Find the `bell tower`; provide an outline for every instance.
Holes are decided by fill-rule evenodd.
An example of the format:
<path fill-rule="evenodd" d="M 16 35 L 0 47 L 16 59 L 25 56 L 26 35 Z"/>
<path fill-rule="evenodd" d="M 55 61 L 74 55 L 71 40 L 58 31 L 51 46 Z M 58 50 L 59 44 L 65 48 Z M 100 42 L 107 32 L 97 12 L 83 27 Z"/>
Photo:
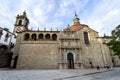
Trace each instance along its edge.
<path fill-rule="evenodd" d="M 14 31 L 12 31 L 16 33 L 21 32 L 27 30 L 28 30 L 29 18 L 28 20 L 25 10 L 22 15 L 17 15 L 15 24 L 14 25 Z"/>

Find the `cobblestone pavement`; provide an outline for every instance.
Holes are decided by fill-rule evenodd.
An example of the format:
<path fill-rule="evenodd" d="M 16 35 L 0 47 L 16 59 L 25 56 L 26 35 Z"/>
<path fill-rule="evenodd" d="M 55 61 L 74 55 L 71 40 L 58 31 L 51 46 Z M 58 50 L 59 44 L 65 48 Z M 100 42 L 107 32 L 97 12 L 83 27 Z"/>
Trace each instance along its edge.
<path fill-rule="evenodd" d="M 80 76 L 85 75 L 86 73 L 86 75 L 95 73 L 102 72 L 106 71 L 106 69 L 97 70 L 95 69 L 70 69 L 56 70 L 17 70 L 13 69 L 15 70 L 11 69 L 13 70 L 9 69 L 8 70 L 6 69 L 0 69 L 0 80 L 59 80 L 71 77 Z"/>

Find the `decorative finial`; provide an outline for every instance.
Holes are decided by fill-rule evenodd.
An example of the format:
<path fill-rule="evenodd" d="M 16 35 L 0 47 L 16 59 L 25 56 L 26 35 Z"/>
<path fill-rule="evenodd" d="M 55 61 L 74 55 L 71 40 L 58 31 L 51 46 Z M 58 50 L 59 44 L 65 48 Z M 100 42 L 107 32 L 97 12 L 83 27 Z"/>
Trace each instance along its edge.
<path fill-rule="evenodd" d="M 46 28 L 44 28 L 44 31 L 46 31 Z"/>
<path fill-rule="evenodd" d="M 52 28 L 51 26 L 51 30 L 52 32 Z"/>
<path fill-rule="evenodd" d="M 38 26 L 38 30 L 39 32 L 39 28 Z"/>
<path fill-rule="evenodd" d="M 23 15 L 26 16 L 26 10 L 24 10 Z"/>
<path fill-rule="evenodd" d="M 70 27 L 69 23 L 68 26 L 69 27 Z"/>
<path fill-rule="evenodd" d="M 104 34 L 104 38 L 106 36 L 105 32 Z"/>
<path fill-rule="evenodd" d="M 19 14 L 16 16 L 19 17 Z"/>
<path fill-rule="evenodd" d="M 67 30 L 70 30 L 70 25 L 68 23 Z"/>

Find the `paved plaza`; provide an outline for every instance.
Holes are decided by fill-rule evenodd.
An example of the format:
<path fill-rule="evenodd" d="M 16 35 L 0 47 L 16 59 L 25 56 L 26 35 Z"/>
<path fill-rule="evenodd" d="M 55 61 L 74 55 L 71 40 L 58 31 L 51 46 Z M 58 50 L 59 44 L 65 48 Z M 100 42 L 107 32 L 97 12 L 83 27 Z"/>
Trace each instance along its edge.
<path fill-rule="evenodd" d="M 9 69 L 0 69 L 0 80 L 65 80 L 65 79 L 69 80 L 69 78 L 75 77 L 80 76 L 78 77 L 85 75 L 94 74 L 96 73 L 110 71 L 115 69 L 108 70 L 104 69 L 99 70 L 93 69 L 66 69 L 62 70 L 64 69 L 60 70 L 23 70 Z"/>

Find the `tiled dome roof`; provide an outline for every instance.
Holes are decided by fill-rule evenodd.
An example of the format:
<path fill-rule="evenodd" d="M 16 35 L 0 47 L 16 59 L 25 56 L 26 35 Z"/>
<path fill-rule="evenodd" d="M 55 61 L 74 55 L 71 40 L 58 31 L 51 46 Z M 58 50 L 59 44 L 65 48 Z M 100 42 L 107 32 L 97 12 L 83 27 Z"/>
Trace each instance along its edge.
<path fill-rule="evenodd" d="M 76 24 L 73 24 L 71 27 L 71 29 L 75 31 L 78 30 L 82 29 L 82 28 L 85 26 L 79 23 Z"/>
<path fill-rule="evenodd" d="M 72 30 L 75 31 L 82 29 L 84 27 L 88 27 L 88 25 L 82 24 L 79 22 L 79 19 L 75 11 L 75 15 L 73 21 L 74 22 L 72 26 L 68 27 Z"/>
<path fill-rule="evenodd" d="M 71 27 L 71 29 L 75 31 L 78 30 L 82 29 L 85 25 L 80 23 L 79 20 L 78 16 L 77 15 L 75 11 L 75 15 L 73 20 L 74 22 L 74 23 Z"/>

